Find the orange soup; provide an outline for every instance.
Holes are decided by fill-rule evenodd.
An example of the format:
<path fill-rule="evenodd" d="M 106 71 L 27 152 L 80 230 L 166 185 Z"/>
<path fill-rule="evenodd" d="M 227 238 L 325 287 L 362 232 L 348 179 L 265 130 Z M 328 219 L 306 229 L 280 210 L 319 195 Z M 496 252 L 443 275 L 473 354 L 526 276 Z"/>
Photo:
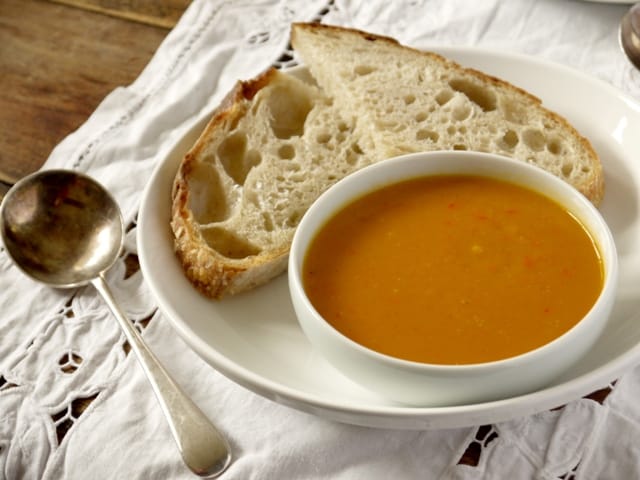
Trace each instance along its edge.
<path fill-rule="evenodd" d="M 344 207 L 323 226 L 311 244 L 303 264 L 303 285 L 314 307 L 336 329 L 353 340 L 376 351 L 407 360 L 437 364 L 468 364 L 499 360 L 532 350 L 558 337 L 577 323 L 594 304 L 603 287 L 603 268 L 598 249 L 584 226 L 559 204 L 531 190 L 499 180 L 465 175 L 447 175 L 414 179 L 389 186 L 369 194 Z"/>

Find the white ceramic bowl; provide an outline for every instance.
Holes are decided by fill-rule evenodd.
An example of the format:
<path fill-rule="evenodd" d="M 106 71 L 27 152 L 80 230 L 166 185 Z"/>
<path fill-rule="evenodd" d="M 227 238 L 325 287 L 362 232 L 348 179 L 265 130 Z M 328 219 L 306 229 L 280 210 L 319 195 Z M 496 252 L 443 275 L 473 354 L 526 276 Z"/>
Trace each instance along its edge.
<path fill-rule="evenodd" d="M 604 328 L 613 305 L 617 285 L 618 263 L 614 240 L 607 225 L 598 211 L 583 195 L 556 177 L 536 167 L 492 154 L 462 151 L 409 154 L 372 165 L 350 175 L 333 186 L 317 199 L 301 220 L 294 237 L 289 260 L 289 288 L 294 308 L 302 329 L 313 345 L 330 363 L 355 382 L 387 398 L 407 404 L 425 406 L 448 406 L 501 399 L 537 390 L 548 383 L 581 358 L 594 343 Z M 603 288 L 597 301 L 585 317 L 566 333 L 547 344 L 529 352 L 503 360 L 469 365 L 434 365 L 403 360 L 373 351 L 349 339 L 325 321 L 312 305 L 304 291 L 301 273 L 303 261 L 310 242 L 328 218 L 354 199 L 384 186 L 412 178 L 435 174 L 471 174 L 501 179 L 529 187 L 554 199 L 564 206 L 580 220 L 593 236 L 601 253 L 605 270 Z"/>

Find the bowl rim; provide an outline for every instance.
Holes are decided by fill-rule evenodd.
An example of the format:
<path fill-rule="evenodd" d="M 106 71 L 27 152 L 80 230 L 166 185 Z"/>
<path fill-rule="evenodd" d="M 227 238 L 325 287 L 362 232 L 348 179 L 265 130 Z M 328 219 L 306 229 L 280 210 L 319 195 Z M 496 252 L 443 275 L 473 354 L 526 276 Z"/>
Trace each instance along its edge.
<path fill-rule="evenodd" d="M 346 176 L 327 189 L 315 200 L 302 217 L 294 233 L 288 263 L 290 297 L 297 297 L 318 326 L 341 342 L 375 361 L 410 370 L 445 376 L 449 374 L 472 374 L 481 371 L 490 371 L 530 364 L 555 350 L 561 349 L 592 322 L 596 321 L 598 312 L 607 301 L 615 297 L 618 281 L 618 257 L 612 232 L 600 212 L 582 193 L 560 178 L 537 166 L 494 153 L 471 151 L 430 151 L 403 154 L 364 167 Z M 595 229 L 585 224 L 582 218 L 577 218 L 593 238 L 601 255 L 604 271 L 602 288 L 596 300 L 587 313 L 569 329 L 554 339 L 535 348 L 516 355 L 492 361 L 463 364 L 442 364 L 421 362 L 400 358 L 374 350 L 355 341 L 332 326 L 315 308 L 306 294 L 301 277 L 301 271 L 307 248 L 300 245 L 305 232 L 310 241 L 326 221 L 341 208 L 356 199 L 381 188 L 414 178 L 429 176 L 435 173 L 407 173 L 394 175 L 389 179 L 358 188 L 341 202 L 342 207 L 327 210 L 323 213 L 324 204 L 340 191 L 348 189 L 355 183 L 368 176 L 375 176 L 378 171 L 395 172 L 394 163 L 421 163 L 439 158 L 441 162 L 451 162 L 437 174 L 441 175 L 458 174 L 478 175 L 507 181 L 531 189 L 560 203 L 572 213 L 578 208 L 596 224 L 601 235 L 596 235 Z M 563 192 L 572 198 L 571 205 L 561 201 L 549 192 Z M 528 185 L 528 179 L 536 177 L 544 183 L 544 190 Z M 518 176 L 527 178 L 527 181 L 515 180 L 508 173 L 514 171 L 520 171 Z M 308 223 L 315 220 L 315 216 L 319 217 L 315 227 L 307 227 Z M 470 158 L 475 163 L 471 167 Z M 296 308 L 296 317 L 300 320 Z"/>

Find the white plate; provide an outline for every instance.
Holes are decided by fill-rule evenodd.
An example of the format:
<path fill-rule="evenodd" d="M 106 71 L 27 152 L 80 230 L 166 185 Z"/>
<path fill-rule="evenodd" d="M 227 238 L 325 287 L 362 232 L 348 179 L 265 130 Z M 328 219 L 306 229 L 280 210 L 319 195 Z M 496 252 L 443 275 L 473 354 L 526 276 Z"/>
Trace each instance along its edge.
<path fill-rule="evenodd" d="M 344 377 L 314 352 L 299 327 L 291 306 L 284 275 L 267 285 L 247 294 L 219 302 L 208 300 L 195 291 L 185 278 L 173 253 L 170 226 L 170 194 L 173 177 L 183 154 L 193 144 L 206 121 L 199 122 L 158 166 L 144 193 L 138 220 L 139 255 L 142 271 L 163 312 L 188 345 L 213 367 L 237 383 L 274 401 L 324 417 L 343 422 L 379 427 L 417 429 L 457 427 L 501 421 L 555 407 L 603 387 L 640 360 L 640 304 L 640 229 L 639 212 L 640 168 L 635 160 L 640 161 L 640 105 L 604 83 L 563 67 L 527 57 L 468 48 L 437 48 L 441 53 L 461 63 L 506 79 L 540 97 L 547 106 L 563 114 L 591 141 L 601 157 L 606 173 L 607 192 L 601 209 L 614 233 L 621 261 L 620 290 L 614 312 L 600 341 L 582 362 L 549 387 L 526 395 L 486 403 L 434 408 L 415 408 L 392 403 L 360 388 Z"/>

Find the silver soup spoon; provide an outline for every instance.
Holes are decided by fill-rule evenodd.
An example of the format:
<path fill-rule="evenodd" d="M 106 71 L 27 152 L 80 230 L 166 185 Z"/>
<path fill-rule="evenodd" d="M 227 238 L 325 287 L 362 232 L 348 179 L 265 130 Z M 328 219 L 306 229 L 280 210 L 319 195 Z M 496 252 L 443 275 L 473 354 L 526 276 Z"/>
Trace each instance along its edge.
<path fill-rule="evenodd" d="M 115 262 L 122 248 L 124 231 L 121 213 L 114 199 L 103 187 L 87 176 L 66 170 L 45 170 L 26 177 L 15 184 L 4 197 L 0 210 L 0 231 L 7 251 L 16 264 L 29 276 L 52 287 L 63 288 L 78 287 L 91 282 L 103 297 L 118 322 L 149 380 L 168 422 L 185 464 L 197 475 L 211 477 L 220 475 L 230 463 L 231 458 L 229 445 L 199 408 L 188 398 L 161 365 L 117 304 L 104 278 L 104 274 Z"/>

